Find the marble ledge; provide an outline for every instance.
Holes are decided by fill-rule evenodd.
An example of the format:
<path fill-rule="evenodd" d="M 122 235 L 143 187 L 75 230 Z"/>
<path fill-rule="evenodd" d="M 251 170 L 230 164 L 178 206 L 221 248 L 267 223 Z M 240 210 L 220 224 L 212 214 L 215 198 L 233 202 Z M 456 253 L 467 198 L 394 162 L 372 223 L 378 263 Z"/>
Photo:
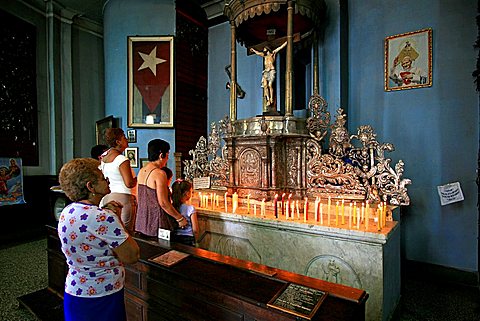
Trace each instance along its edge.
<path fill-rule="evenodd" d="M 234 222 L 260 226 L 264 228 L 272 228 L 285 231 L 290 231 L 303 234 L 323 236 L 343 240 L 341 239 L 352 241 L 377 244 L 382 245 L 386 243 L 390 237 L 399 227 L 398 221 L 390 221 L 386 222 L 386 226 L 379 232 L 369 227 L 369 231 L 362 230 L 362 225 L 359 230 L 355 229 L 351 229 L 334 226 L 330 226 L 308 223 L 298 220 L 294 221 L 290 220 L 270 218 L 269 217 L 263 218 L 259 216 L 250 215 L 246 214 L 228 213 L 202 208 L 196 208 L 199 215 L 199 220 L 202 216 L 210 219 Z M 376 226 L 373 220 L 371 220 L 371 226 Z"/>

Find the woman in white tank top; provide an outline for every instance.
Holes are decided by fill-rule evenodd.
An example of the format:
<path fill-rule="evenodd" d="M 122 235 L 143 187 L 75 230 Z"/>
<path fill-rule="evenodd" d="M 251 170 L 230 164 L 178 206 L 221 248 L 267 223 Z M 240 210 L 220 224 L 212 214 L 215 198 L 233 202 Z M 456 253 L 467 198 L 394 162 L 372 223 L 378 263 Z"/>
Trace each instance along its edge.
<path fill-rule="evenodd" d="M 107 128 L 105 132 L 105 141 L 111 148 L 102 154 L 100 169 L 103 173 L 105 178 L 108 178 L 111 192 L 103 198 L 102 203 L 107 203 L 113 200 L 120 202 L 123 206 L 121 215 L 121 219 L 125 227 L 129 232 L 133 232 L 134 228 L 137 205 L 135 196 L 132 193 L 132 189 L 137 185 L 137 179 L 133 175 L 129 159 L 122 154 L 128 146 L 128 142 L 125 136 L 124 131 L 120 128 Z"/>

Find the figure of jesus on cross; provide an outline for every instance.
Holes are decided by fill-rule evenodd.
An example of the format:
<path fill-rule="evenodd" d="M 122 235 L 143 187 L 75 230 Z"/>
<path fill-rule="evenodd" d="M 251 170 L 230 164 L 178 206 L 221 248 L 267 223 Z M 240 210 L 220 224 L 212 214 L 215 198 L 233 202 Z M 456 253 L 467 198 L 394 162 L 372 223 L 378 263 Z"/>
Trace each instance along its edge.
<path fill-rule="evenodd" d="M 276 54 L 286 46 L 287 42 L 285 41 L 284 43 L 272 51 L 268 45 L 264 47 L 263 51 L 259 51 L 254 49 L 255 48 L 250 48 L 250 51 L 264 58 L 264 69 L 262 73 L 262 87 L 264 92 L 264 96 L 267 106 L 273 105 L 274 99 L 273 100 L 274 94 L 273 85 L 275 78 L 276 71 L 275 70 L 275 64 Z"/>

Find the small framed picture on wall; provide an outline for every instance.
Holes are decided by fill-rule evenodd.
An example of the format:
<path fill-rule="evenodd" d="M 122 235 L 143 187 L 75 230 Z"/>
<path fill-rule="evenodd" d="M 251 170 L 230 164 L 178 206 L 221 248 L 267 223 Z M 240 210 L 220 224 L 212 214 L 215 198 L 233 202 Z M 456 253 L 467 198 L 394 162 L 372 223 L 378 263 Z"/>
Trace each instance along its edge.
<path fill-rule="evenodd" d="M 138 154 L 138 147 L 129 147 L 125 149 L 125 156 L 130 160 L 130 164 L 132 168 L 137 168 L 139 163 Z"/>
<path fill-rule="evenodd" d="M 130 143 L 135 143 L 137 142 L 136 131 L 135 129 L 131 129 L 127 130 L 127 141 Z"/>
<path fill-rule="evenodd" d="M 115 118 L 112 116 L 108 116 L 96 122 L 96 142 L 97 144 L 108 145 L 105 141 L 104 135 L 107 128 L 115 128 Z"/>
<path fill-rule="evenodd" d="M 143 167 L 149 162 L 148 159 L 149 158 L 141 158 L 140 161 L 140 166 Z"/>

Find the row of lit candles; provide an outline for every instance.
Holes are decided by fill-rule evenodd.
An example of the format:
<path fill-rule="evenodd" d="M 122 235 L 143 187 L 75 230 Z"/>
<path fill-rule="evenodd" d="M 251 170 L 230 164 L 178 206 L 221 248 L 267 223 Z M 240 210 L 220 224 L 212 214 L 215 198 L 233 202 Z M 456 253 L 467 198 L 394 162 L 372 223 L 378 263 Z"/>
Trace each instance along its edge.
<path fill-rule="evenodd" d="M 327 225 L 331 225 L 332 219 L 332 215 L 336 226 L 347 224 L 344 217 L 348 217 L 348 227 L 359 229 L 362 222 L 365 224 L 365 229 L 369 229 L 370 214 L 371 210 L 376 210 L 376 214 L 374 217 L 378 230 L 384 227 L 386 223 L 387 210 L 387 206 L 386 202 L 381 202 L 375 207 L 371 208 L 368 200 L 357 205 L 357 201 L 351 202 L 347 205 L 344 199 L 335 201 L 335 205 L 333 205 L 330 195 L 326 204 Z M 293 200 L 291 193 L 285 201 L 285 194 L 279 199 L 278 194 L 276 194 L 273 201 L 274 213 L 275 218 L 279 219 L 279 206 L 281 210 L 281 214 L 287 220 L 295 220 L 295 213 L 300 221 L 300 213 L 299 200 Z M 199 207 L 215 209 L 215 205 L 219 209 L 219 195 L 215 193 L 203 193 L 199 192 Z M 324 204 L 321 198 L 316 197 L 314 204 L 314 214 L 315 222 L 318 222 L 324 226 Z M 303 222 L 309 222 L 309 200 L 305 196 L 303 204 Z M 250 214 L 250 203 L 253 202 L 254 216 L 257 216 L 257 207 L 258 201 L 250 199 L 250 194 L 248 194 L 246 199 L 247 207 L 247 214 Z M 238 195 L 236 192 L 231 195 L 232 213 L 236 213 L 238 208 Z M 260 202 L 260 217 L 266 217 L 266 201 L 265 198 Z M 228 191 L 224 196 L 224 212 L 228 214 Z"/>

